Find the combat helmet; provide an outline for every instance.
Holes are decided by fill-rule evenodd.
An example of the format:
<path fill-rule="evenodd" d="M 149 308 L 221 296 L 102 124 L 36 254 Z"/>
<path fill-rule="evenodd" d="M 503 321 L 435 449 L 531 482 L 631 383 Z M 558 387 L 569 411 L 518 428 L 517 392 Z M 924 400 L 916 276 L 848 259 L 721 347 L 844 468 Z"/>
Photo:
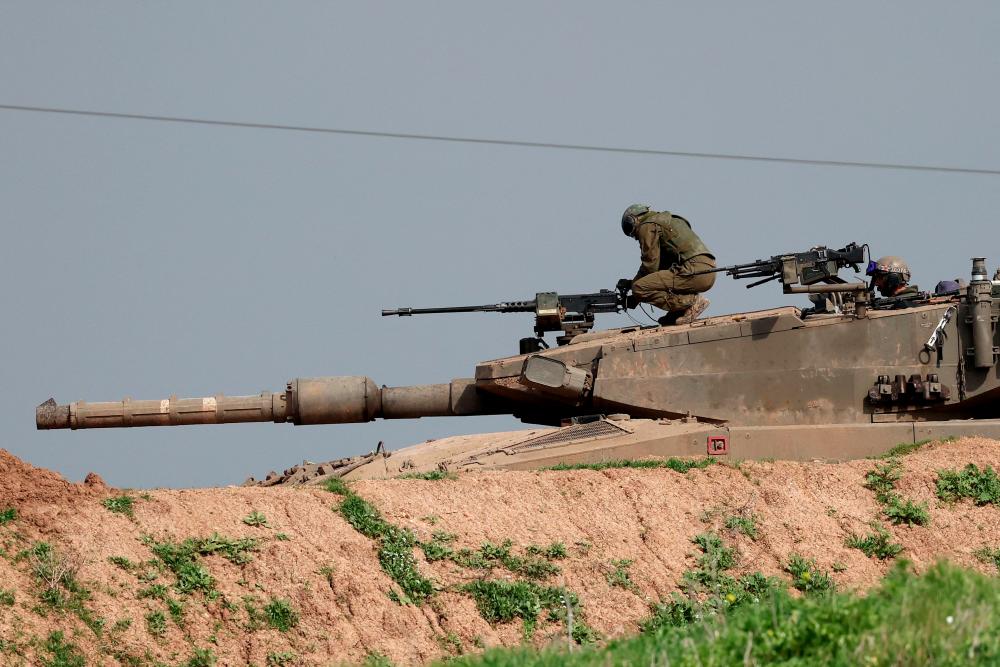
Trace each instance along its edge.
<path fill-rule="evenodd" d="M 866 274 L 872 277 L 872 283 L 874 287 L 876 279 L 884 278 L 885 282 L 879 286 L 879 291 L 885 296 L 894 294 L 900 288 L 908 284 L 911 277 L 911 273 L 908 264 L 901 258 L 897 256 L 885 256 L 868 263 Z"/>
<path fill-rule="evenodd" d="M 633 204 L 628 207 L 623 214 L 621 221 L 622 231 L 627 236 L 632 236 L 635 230 L 638 217 L 650 211 L 650 206 L 643 204 Z"/>

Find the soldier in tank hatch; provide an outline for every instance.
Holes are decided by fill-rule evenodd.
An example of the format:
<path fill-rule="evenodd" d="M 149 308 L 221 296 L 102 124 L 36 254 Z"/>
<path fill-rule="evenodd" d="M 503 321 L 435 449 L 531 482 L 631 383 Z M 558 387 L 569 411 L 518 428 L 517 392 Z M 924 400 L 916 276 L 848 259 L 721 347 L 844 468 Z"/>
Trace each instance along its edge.
<path fill-rule="evenodd" d="M 622 231 L 639 242 L 641 253 L 641 265 L 633 280 L 621 279 L 618 288 L 631 288 L 629 306 L 634 307 L 639 303 L 648 303 L 667 312 L 658 320 L 661 325 L 687 324 L 695 320 L 709 306 L 709 301 L 700 294 L 712 288 L 715 281 L 715 273 L 694 274 L 716 268 L 715 257 L 683 217 L 666 212 L 651 211 L 648 205 L 635 204 L 628 207 L 621 220 Z"/>
<path fill-rule="evenodd" d="M 877 289 L 882 297 L 900 297 L 917 294 L 920 289 L 915 285 L 908 285 L 912 274 L 907 264 L 902 258 L 895 256 L 886 256 L 869 263 L 866 274 L 872 277 L 870 289 Z"/>

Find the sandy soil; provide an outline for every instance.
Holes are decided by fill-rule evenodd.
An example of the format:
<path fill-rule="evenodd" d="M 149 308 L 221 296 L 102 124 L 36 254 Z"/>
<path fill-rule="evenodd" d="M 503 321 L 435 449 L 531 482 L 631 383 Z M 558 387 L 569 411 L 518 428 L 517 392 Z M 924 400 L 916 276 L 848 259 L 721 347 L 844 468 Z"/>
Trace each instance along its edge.
<path fill-rule="evenodd" d="M 394 584 L 379 566 L 376 544 L 355 531 L 334 509 L 340 498 L 318 488 L 239 488 L 135 491 L 135 519 L 108 511 L 100 501 L 121 494 L 93 475 L 83 484 L 69 483 L 50 471 L 34 468 L 0 449 L 0 510 L 16 508 L 18 519 L 0 526 L 0 589 L 15 593 L 13 606 L 0 605 L 0 664 L 41 664 L 39 643 L 57 628 L 86 653 L 88 665 L 117 665 L 116 652 L 177 664 L 189 659 L 194 648 L 211 648 L 221 665 L 268 665 L 268 655 L 295 654 L 286 664 L 321 665 L 357 662 L 376 651 L 401 664 L 420 664 L 455 650 L 522 642 L 520 622 L 493 627 L 481 618 L 469 596 L 443 588 L 483 575 L 446 561 L 427 563 L 416 549 L 418 568 L 442 589 L 423 606 L 400 606 L 387 596 Z M 865 533 L 880 510 L 872 492 L 862 487 L 871 460 L 836 464 L 746 461 L 740 468 L 719 465 L 682 474 L 669 470 L 548 471 L 467 473 L 452 481 L 395 480 L 355 482 L 351 488 L 378 508 L 389 521 L 411 529 L 424 541 L 437 529 L 457 534 L 456 548 L 512 539 L 516 551 L 530 544 L 565 543 L 569 553 L 550 585 L 565 585 L 579 595 L 587 623 L 607 637 L 634 632 L 651 603 L 669 595 L 697 555 L 690 537 L 714 528 L 741 554 L 737 572 L 759 571 L 779 577 L 790 553 L 813 557 L 827 571 L 836 563 L 847 568 L 832 575 L 840 587 L 863 589 L 877 582 L 889 566 L 844 545 L 850 533 Z M 933 495 L 937 470 L 974 463 L 1000 468 L 1000 442 L 972 438 L 930 445 L 904 459 L 904 474 L 897 488 L 904 496 L 929 503 L 930 526 L 890 528 L 908 558 L 921 570 L 941 558 L 988 572 L 971 553 L 983 545 L 1000 546 L 1000 508 L 941 504 Z M 169 621 L 163 638 L 151 635 L 144 619 L 149 612 L 166 611 L 163 602 L 137 596 L 148 583 L 108 561 L 114 555 L 139 563 L 154 557 L 142 536 L 163 540 L 213 535 L 261 538 L 261 547 L 248 564 L 236 565 L 217 555 L 200 559 L 217 581 L 220 599 L 172 594 L 186 604 L 183 628 Z M 16 556 L 39 541 L 51 543 L 91 594 L 85 606 L 106 624 L 100 638 L 73 613 L 46 610 L 37 597 L 43 587 L 33 578 L 31 559 Z M 289 600 L 299 615 L 299 624 L 286 633 L 265 626 L 253 630 L 243 600 L 262 606 L 272 598 Z M 722 527 L 726 517 L 739 513 L 756 516 L 761 536 L 755 541 Z M 608 585 L 611 560 L 629 559 L 636 592 Z M 534 642 L 561 641 L 559 625 L 541 625 Z M 266 515 L 268 526 L 250 526 L 241 521 L 254 510 Z M 492 576 L 509 579 L 511 573 L 496 569 Z M 153 583 L 173 583 L 168 572 Z"/>

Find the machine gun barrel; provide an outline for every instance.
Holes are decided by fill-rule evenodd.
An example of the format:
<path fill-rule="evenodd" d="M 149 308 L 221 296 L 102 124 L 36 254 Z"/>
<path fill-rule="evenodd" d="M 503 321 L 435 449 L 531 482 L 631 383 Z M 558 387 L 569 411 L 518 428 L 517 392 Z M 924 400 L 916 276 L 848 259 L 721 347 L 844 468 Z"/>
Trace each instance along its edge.
<path fill-rule="evenodd" d="M 420 314 L 435 314 L 481 312 L 534 312 L 536 307 L 536 300 L 529 301 L 516 301 L 485 305 L 421 308 L 401 307 L 397 309 L 382 309 L 382 316 L 410 316 Z"/>

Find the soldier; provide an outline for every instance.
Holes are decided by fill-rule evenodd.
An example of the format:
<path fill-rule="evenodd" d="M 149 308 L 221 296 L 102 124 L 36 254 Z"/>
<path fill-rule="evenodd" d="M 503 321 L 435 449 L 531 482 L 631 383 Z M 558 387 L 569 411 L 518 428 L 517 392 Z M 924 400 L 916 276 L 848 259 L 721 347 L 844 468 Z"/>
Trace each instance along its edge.
<path fill-rule="evenodd" d="M 873 262 L 869 262 L 866 274 L 872 277 L 870 289 L 877 288 L 882 297 L 895 297 L 908 296 L 919 292 L 919 288 L 915 285 L 908 285 L 912 273 L 904 260 L 895 256 L 884 256 Z"/>
<path fill-rule="evenodd" d="M 715 257 L 692 229 L 690 223 L 682 217 L 666 212 L 651 211 L 649 206 L 636 204 L 627 208 L 621 220 L 622 229 L 625 234 L 638 240 L 641 250 L 641 265 L 633 281 L 622 279 L 618 286 L 631 289 L 630 308 L 640 303 L 648 303 L 668 312 L 657 321 L 662 325 L 686 324 L 695 320 L 709 306 L 709 301 L 699 294 L 709 290 L 714 284 L 715 274 L 692 275 L 716 267 Z"/>

